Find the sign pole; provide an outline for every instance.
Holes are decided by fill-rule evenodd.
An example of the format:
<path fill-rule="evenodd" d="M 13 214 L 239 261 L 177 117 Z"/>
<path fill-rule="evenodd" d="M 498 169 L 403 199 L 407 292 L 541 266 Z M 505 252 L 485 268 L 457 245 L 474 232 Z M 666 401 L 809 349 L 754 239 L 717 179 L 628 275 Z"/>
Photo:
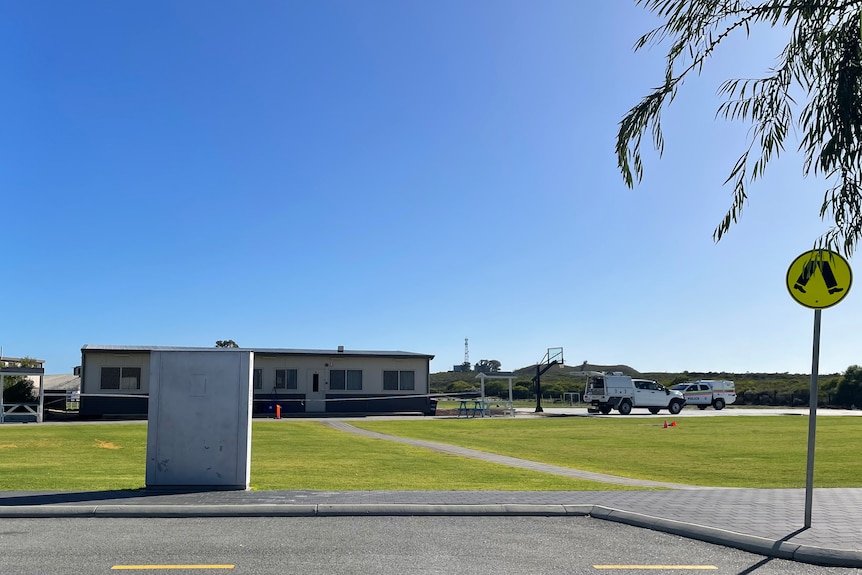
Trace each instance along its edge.
<path fill-rule="evenodd" d="M 821 309 L 815 309 L 812 360 L 812 368 L 810 385 L 808 446 L 805 501 L 805 511 L 804 528 L 810 528 L 812 524 L 814 461 L 816 438 L 816 414 L 818 395 L 818 381 L 821 313 Z"/>
<path fill-rule="evenodd" d="M 821 310 L 839 303 L 848 293 L 852 284 L 852 271 L 846 259 L 838 253 L 825 249 L 814 249 L 800 255 L 791 263 L 786 276 L 786 286 L 791 297 L 801 305 L 815 310 L 811 377 L 809 399 L 809 423 L 805 502 L 805 513 L 804 528 L 810 528 L 812 524 L 812 509 L 814 466 L 816 439 L 816 412 L 818 400 L 819 357 L 821 322 Z"/>

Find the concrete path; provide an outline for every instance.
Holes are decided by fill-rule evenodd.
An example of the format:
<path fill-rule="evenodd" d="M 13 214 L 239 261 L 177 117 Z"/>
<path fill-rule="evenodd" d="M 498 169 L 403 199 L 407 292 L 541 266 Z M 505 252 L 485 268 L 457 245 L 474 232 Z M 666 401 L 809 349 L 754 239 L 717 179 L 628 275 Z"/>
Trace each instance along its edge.
<path fill-rule="evenodd" d="M 322 423 L 338 430 L 371 438 L 397 442 L 452 455 L 482 460 L 487 462 L 572 478 L 633 487 L 679 489 L 702 489 L 701 487 L 665 482 L 635 479 L 592 472 L 515 458 L 463 447 L 429 441 L 389 435 L 362 429 L 340 420 L 330 420 Z"/>

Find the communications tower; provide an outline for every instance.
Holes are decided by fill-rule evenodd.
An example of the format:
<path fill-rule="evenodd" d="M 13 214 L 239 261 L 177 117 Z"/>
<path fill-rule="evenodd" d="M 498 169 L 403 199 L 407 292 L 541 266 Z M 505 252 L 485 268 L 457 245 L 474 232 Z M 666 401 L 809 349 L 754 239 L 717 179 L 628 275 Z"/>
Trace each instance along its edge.
<path fill-rule="evenodd" d="M 471 365 L 469 361 L 469 355 L 468 338 L 465 338 L 464 343 L 464 361 L 462 364 L 453 366 L 453 371 L 458 372 L 467 372 L 471 371 Z"/>

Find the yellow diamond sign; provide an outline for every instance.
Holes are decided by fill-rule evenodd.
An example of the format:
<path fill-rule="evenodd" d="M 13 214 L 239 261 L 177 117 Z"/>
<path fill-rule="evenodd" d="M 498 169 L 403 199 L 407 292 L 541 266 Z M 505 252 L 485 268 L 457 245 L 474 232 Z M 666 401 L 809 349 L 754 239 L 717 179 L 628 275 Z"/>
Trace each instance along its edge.
<path fill-rule="evenodd" d="M 849 292 L 852 282 L 852 272 L 848 262 L 837 252 L 825 250 L 811 250 L 800 255 L 793 261 L 788 270 L 786 280 L 786 284 L 791 296 L 803 306 L 815 309 L 821 309 L 833 306 L 841 301 Z"/>

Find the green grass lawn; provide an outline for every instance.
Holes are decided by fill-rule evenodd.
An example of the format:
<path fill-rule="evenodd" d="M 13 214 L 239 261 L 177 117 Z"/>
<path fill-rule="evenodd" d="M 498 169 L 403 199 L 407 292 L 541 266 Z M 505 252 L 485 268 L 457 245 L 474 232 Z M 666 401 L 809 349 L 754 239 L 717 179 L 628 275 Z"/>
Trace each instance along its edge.
<path fill-rule="evenodd" d="M 531 419 L 505 418 L 386 421 L 371 419 L 351 422 L 360 427 L 384 433 L 454 444 L 563 466 L 632 477 L 701 485 L 747 487 L 804 487 L 808 418 L 799 416 L 680 418 L 676 427 L 662 428 L 663 418 L 551 418 Z M 284 420 L 253 422 L 251 485 L 256 489 L 323 490 L 561 490 L 619 489 L 612 485 L 568 479 L 436 453 L 419 448 L 342 433 L 317 422 Z M 145 423 L 51 426 L 25 425 L 0 425 L 0 490 L 47 490 L 78 491 L 143 488 L 145 479 L 146 429 Z M 862 435 L 862 418 L 818 417 L 815 487 L 862 487 L 862 465 L 857 454 Z"/>
<path fill-rule="evenodd" d="M 254 421 L 253 426 L 251 484 L 254 489 L 267 490 L 576 490 L 620 489 L 614 486 L 570 479 L 440 454 L 400 444 L 364 438 L 334 430 L 320 423 L 303 421 Z M 144 488 L 145 483 L 146 449 L 146 425 L 141 423 L 46 426 L 0 426 L 0 490 L 34 490 L 85 491 Z"/>
<path fill-rule="evenodd" d="M 677 427 L 663 428 L 665 418 L 602 418 L 564 417 L 533 419 L 504 418 L 355 422 L 356 426 L 383 433 L 453 444 L 563 466 L 630 477 L 708 486 L 747 487 L 805 487 L 808 418 L 800 416 L 771 416 L 767 417 L 718 417 L 677 419 Z M 862 460 L 858 455 L 858 446 L 862 440 L 862 417 L 820 417 L 817 421 L 817 443 L 815 459 L 815 487 L 862 487 Z"/>
<path fill-rule="evenodd" d="M 442 454 L 393 442 L 371 439 L 341 432 L 317 422 L 258 422 L 253 423 L 251 483 L 257 489 L 364 490 L 587 490 L 619 488 L 599 483 L 569 479 Z"/>
<path fill-rule="evenodd" d="M 49 426 L 27 425 L 0 425 L 0 490 L 93 490 L 130 489 L 144 486 L 146 450 L 146 424 L 112 424 L 108 425 L 71 425 Z"/>

